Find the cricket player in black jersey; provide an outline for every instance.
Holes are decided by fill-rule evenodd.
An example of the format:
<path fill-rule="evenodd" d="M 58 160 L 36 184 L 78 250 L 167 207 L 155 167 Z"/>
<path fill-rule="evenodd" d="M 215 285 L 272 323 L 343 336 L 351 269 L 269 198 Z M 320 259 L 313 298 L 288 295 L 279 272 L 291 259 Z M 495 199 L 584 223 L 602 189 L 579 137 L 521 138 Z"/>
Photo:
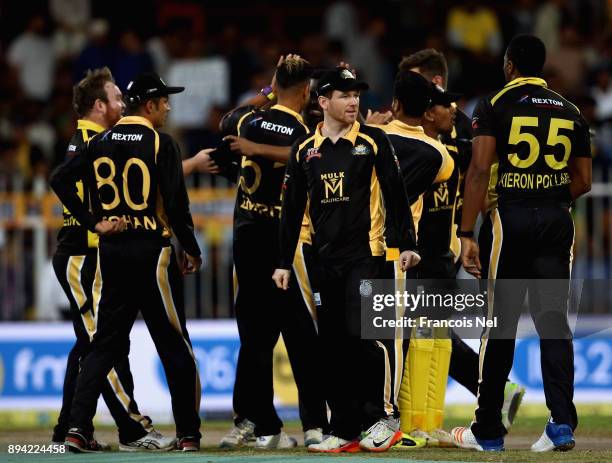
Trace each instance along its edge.
<path fill-rule="evenodd" d="M 386 342 L 361 339 L 360 280 L 382 277 L 385 252 L 385 213 L 392 215 L 391 223 L 397 230 L 401 266 L 404 271 L 418 263 L 419 257 L 414 251 L 416 245 L 409 206 L 403 186 L 398 162 L 388 139 L 380 129 L 363 125 L 356 121 L 358 112 L 360 91 L 368 88 L 366 83 L 358 81 L 348 69 L 340 67 L 322 74 L 316 91 L 325 117 L 313 133 L 295 143 L 285 174 L 280 233 L 281 259 L 273 277 L 278 287 L 287 290 L 290 284 L 291 270 L 305 210 L 311 224 L 315 281 L 313 285 L 319 293 L 317 312 L 319 332 L 326 357 L 337 358 L 338 362 L 327 360 L 320 362 L 324 372 L 326 397 L 331 410 L 331 435 L 321 443 L 309 445 L 309 451 L 334 453 L 364 450 L 385 452 L 401 438 L 397 408 L 393 402 L 390 386 L 394 365 L 389 362 L 388 349 L 393 349 L 393 340 Z M 363 374 L 364 365 L 368 365 L 367 375 Z"/>
<path fill-rule="evenodd" d="M 504 386 L 512 365 L 518 316 L 516 308 L 524 302 L 527 285 L 513 285 L 511 291 L 499 290 L 507 287 L 509 279 L 538 280 L 537 285 L 529 284 L 530 297 L 538 300 L 537 308 L 530 307 L 540 342 L 544 391 L 551 417 L 541 437 L 532 447 L 532 451 L 570 450 L 575 444 L 573 432 L 577 425 L 577 415 L 573 400 L 574 372 L 572 334 L 567 321 L 567 306 L 574 228 L 569 208 L 574 200 L 589 190 L 591 185 L 591 155 L 588 125 L 573 104 L 549 88 L 541 76 L 546 54 L 544 44 L 535 36 L 523 35 L 513 38 L 506 51 L 503 70 L 508 84 L 496 93 L 480 100 L 473 115 L 474 140 L 472 161 L 467 175 L 462 224 L 458 233 L 462 240 L 462 260 L 465 268 L 479 278 L 482 274 L 478 246 L 472 237 L 474 224 L 485 198 L 491 167 L 497 152 L 498 168 L 497 184 L 498 206 L 491 211 L 493 237 L 488 271 L 489 287 L 495 279 L 494 295 L 489 295 L 488 317 L 498 317 L 498 328 L 486 328 L 481 338 L 478 406 L 472 427 L 455 428 L 452 433 L 457 444 L 463 447 L 494 451 L 503 450 L 505 429 L 501 420 Z M 505 340 L 499 333 L 511 334 Z"/>
<path fill-rule="evenodd" d="M 260 110 L 255 105 L 238 108 L 227 115 L 222 123 L 223 133 L 230 133 L 231 144 L 242 153 L 234 218 L 234 234 L 233 253 L 237 282 L 235 309 L 241 344 L 237 366 L 233 400 L 235 419 L 234 428 L 220 442 L 221 447 L 230 448 L 245 445 L 254 430 L 256 448 L 271 449 L 294 447 L 297 442 L 282 431 L 282 424 L 273 405 L 274 394 L 272 381 L 273 349 L 282 333 L 299 393 L 300 411 L 306 445 L 321 442 L 323 429 L 327 424 L 325 400 L 318 378 L 318 343 L 313 301 L 301 247 L 293 264 L 295 277 L 290 292 L 279 291 L 270 277 L 278 263 L 281 188 L 291 145 L 309 132 L 300 114 L 309 101 L 311 68 L 308 62 L 296 55 L 289 55 L 279 63 L 273 82 L 277 103 L 266 110 Z"/>
<path fill-rule="evenodd" d="M 444 147 L 439 141 L 428 136 L 423 129 L 423 119 L 432 103 L 434 95 L 432 84 L 419 74 L 409 71 L 400 71 L 396 77 L 394 85 L 394 97 L 392 105 L 394 120 L 387 124 L 378 126 L 388 135 L 400 164 L 405 189 L 409 200 L 417 234 L 420 240 L 419 223 L 422 217 L 424 196 L 432 187 L 448 180 L 454 169 L 453 160 Z M 401 414 L 401 428 L 404 434 L 398 446 L 411 448 L 433 444 L 435 438 L 424 431 L 435 431 L 440 425 L 427 424 L 428 397 L 437 395 L 427 393 L 433 376 L 431 366 L 427 359 L 431 358 L 431 348 L 427 350 L 428 358 L 418 361 L 418 353 L 422 351 L 421 344 L 433 341 L 412 340 L 410 352 L 404 371 L 404 360 L 408 346 L 408 339 L 403 343 L 401 334 L 396 336 L 395 349 L 391 351 L 396 363 L 396 376 L 393 386 L 393 392 L 397 396 Z M 393 227 L 387 227 L 386 234 L 387 248 L 386 277 L 395 279 L 399 292 L 405 289 L 404 275 L 399 269 L 397 243 Z M 396 307 L 399 317 L 403 316 L 403 307 Z M 420 267 L 422 261 L 412 271 Z"/>
<path fill-rule="evenodd" d="M 96 331 L 96 319 L 92 303 L 92 288 L 97 258 L 98 235 L 89 231 L 74 218 L 68 209 L 64 208 L 64 224 L 58 235 L 58 246 L 53 258 L 53 265 L 58 279 L 70 302 L 72 319 L 76 337 L 76 341 L 68 356 L 64 383 L 62 408 L 52 438 L 53 442 L 61 443 L 65 440 L 80 362 L 88 352 L 91 338 Z M 82 151 L 88 141 L 95 135 L 113 126 L 120 118 L 125 107 L 121 92 L 115 84 L 109 68 L 92 70 L 74 88 L 73 100 L 74 108 L 79 117 L 76 132 L 70 141 L 67 152 L 71 156 Z M 149 448 L 164 447 L 163 436 L 154 430 L 148 417 L 141 416 L 133 395 L 133 382 L 128 357 L 124 356 L 115 362 L 102 387 L 102 396 L 118 427 L 120 450 L 140 449 L 147 439 L 150 443 Z M 89 205 L 89 190 L 87 184 L 80 180 L 73 186 L 84 204 Z"/>
<path fill-rule="evenodd" d="M 471 121 L 465 113 L 452 104 L 455 109 L 454 121 L 452 130 L 447 133 L 442 133 L 440 139 L 456 163 L 452 177 L 458 176 L 458 188 L 454 202 L 454 217 L 450 248 L 456 261 L 460 256 L 460 241 L 456 234 L 456 229 L 460 225 L 463 200 L 463 193 L 465 186 L 465 174 L 471 159 L 472 128 Z M 449 375 L 476 396 L 478 385 L 478 354 L 453 332 L 451 332 L 452 350 L 449 371 Z M 418 72 L 437 86 L 446 89 L 448 80 L 448 66 L 444 54 L 432 48 L 421 50 L 404 58 L 399 65 L 400 70 Z M 509 431 L 525 392 L 525 387 L 507 380 L 504 395 L 504 405 L 502 409 L 502 419 L 505 427 Z M 443 278 L 455 278 L 456 271 L 451 274 Z M 456 189 L 451 187 L 452 192 Z"/>
<path fill-rule="evenodd" d="M 98 318 L 90 352 L 82 363 L 72 404 L 70 426 L 65 442 L 73 452 L 90 452 L 98 450 L 92 438 L 93 420 L 97 400 L 112 364 L 129 353 L 129 334 L 137 313 L 141 310 L 166 372 L 176 424 L 179 450 L 192 451 L 199 449 L 199 414 L 201 390 L 196 362 L 186 328 L 180 272 L 170 240 L 173 232 L 185 251 L 183 273 L 194 273 L 201 265 L 200 252 L 195 236 L 184 182 L 179 148 L 172 138 L 156 130 L 164 125 L 169 111 L 168 95 L 183 91 L 184 87 L 169 87 L 155 74 L 145 73 L 129 84 L 127 95 L 127 117 L 121 118 L 115 127 L 94 137 L 83 152 L 68 159 L 51 177 L 51 186 L 79 223 L 100 235 L 98 261 L 93 286 L 93 308 Z M 79 179 L 83 179 L 90 191 L 92 214 L 71 186 Z M 171 438 L 165 446 L 156 450 L 169 450 L 175 447 Z"/>

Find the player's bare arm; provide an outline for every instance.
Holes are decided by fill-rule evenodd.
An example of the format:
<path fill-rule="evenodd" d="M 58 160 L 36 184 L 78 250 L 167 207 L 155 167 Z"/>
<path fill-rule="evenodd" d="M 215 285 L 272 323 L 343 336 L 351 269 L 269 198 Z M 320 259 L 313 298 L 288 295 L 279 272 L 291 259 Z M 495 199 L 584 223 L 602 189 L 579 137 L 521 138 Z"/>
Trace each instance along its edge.
<path fill-rule="evenodd" d="M 485 198 L 490 175 L 490 168 L 495 158 L 496 140 L 494 136 L 476 136 L 473 141 L 473 149 L 472 160 L 466 176 L 466 181 L 462 220 L 460 232 L 468 233 L 473 231 L 478 214 Z M 463 235 L 461 239 L 462 245 L 462 264 L 467 271 L 478 278 L 481 278 L 481 264 L 479 258 L 479 248 L 473 237 Z"/>
<path fill-rule="evenodd" d="M 572 199 L 574 200 L 590 191 L 592 182 L 592 158 L 588 157 L 571 157 L 568 162 L 568 166 L 571 182 L 569 187 Z"/>
<path fill-rule="evenodd" d="M 216 174 L 221 171 L 210 155 L 211 152 L 215 151 L 215 147 L 201 150 L 192 157 L 182 161 L 183 175 L 187 176 L 195 172 Z"/>
<path fill-rule="evenodd" d="M 287 163 L 291 149 L 289 146 L 278 146 L 255 143 L 243 137 L 239 137 L 234 135 L 227 135 L 223 140 L 231 140 L 230 148 L 235 151 L 244 156 L 260 156 L 271 160 L 277 162 Z"/>

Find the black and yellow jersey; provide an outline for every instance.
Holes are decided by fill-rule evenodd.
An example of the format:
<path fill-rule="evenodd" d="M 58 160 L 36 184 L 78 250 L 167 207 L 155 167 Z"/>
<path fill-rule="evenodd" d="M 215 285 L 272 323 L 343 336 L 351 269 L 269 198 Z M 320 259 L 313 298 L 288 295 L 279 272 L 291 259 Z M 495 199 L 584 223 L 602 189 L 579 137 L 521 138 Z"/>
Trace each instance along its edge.
<path fill-rule="evenodd" d="M 469 117 L 457 108 L 455 115 L 455 120 L 452 131 L 448 134 L 441 135 L 441 140 L 455 161 L 455 165 L 458 173 L 458 189 L 455 204 L 455 213 L 454 224 L 461 224 L 461 217 L 463 201 L 463 194 L 465 187 L 465 176 L 471 160 L 472 148 L 472 132 L 471 121 Z"/>
<path fill-rule="evenodd" d="M 569 187 L 570 181 L 568 162 L 570 157 L 591 157 L 589 128 L 576 106 L 557 93 L 549 89 L 543 79 L 531 77 L 514 79 L 499 91 L 481 100 L 474 111 L 473 120 L 474 136 L 487 135 L 496 137 L 496 149 L 499 163 L 496 189 L 499 205 L 527 202 L 532 205 L 536 202 L 571 203 Z"/>
<path fill-rule="evenodd" d="M 178 145 L 169 135 L 157 132 L 149 121 L 142 117 L 130 116 L 123 118 L 111 129 L 95 136 L 80 154 L 69 159 L 56 170 L 51 179 L 51 185 L 60 198 L 81 224 L 93 231 L 97 222 L 103 220 L 115 220 L 123 216 L 127 223 L 127 231 L 100 239 L 118 241 L 133 239 L 153 241 L 168 246 L 172 231 L 188 255 L 199 256 L 200 251 L 193 232 L 193 224 L 183 177 L 180 151 Z M 69 186 L 75 178 L 84 178 L 90 192 L 92 215 Z"/>
<path fill-rule="evenodd" d="M 388 136 L 393 146 L 396 155 L 399 161 L 404 185 L 411 208 L 412 215 L 419 242 L 421 241 L 421 225 L 424 208 L 424 201 L 426 194 L 441 183 L 447 181 L 454 170 L 454 161 L 445 148 L 441 143 L 425 134 L 422 126 L 410 126 L 398 120 L 394 120 L 388 124 L 379 126 Z M 397 238 L 393 235 L 393 231 L 391 227 L 386 234 L 387 246 L 391 248 L 397 248 Z"/>
<path fill-rule="evenodd" d="M 390 142 L 382 130 L 355 122 L 347 133 L 334 143 L 327 137 L 322 136 L 320 124 L 313 134 L 297 142 L 293 147 L 284 181 L 280 234 L 281 268 L 290 269 L 307 203 L 315 253 L 320 261 L 342 261 L 385 255 L 385 214 L 391 215 L 390 225 L 396 227 L 400 251 L 416 249 L 412 219 L 397 160 Z"/>
<path fill-rule="evenodd" d="M 242 156 L 238 176 L 238 188 L 234 216 L 234 229 L 253 224 L 278 222 L 281 208 L 281 190 L 286 164 L 274 161 L 261 156 Z M 253 107 L 244 107 L 238 108 L 227 115 L 223 123 L 224 133 L 232 133 L 256 143 L 278 146 L 291 146 L 298 139 L 306 135 L 309 131 L 300 114 L 280 104 L 277 104 L 266 110 L 259 110 Z"/>
<path fill-rule="evenodd" d="M 453 161 L 446 172 L 451 174 L 445 180 L 431 185 L 423 195 L 422 215 L 419 223 L 418 244 L 419 253 L 423 258 L 444 256 L 449 255 L 453 238 L 455 232 L 453 228 L 456 202 L 459 188 L 459 161 L 454 151 L 448 152 Z"/>
<path fill-rule="evenodd" d="M 68 255 L 84 255 L 97 247 L 98 243 L 98 235 L 84 228 L 64 205 L 63 212 L 63 225 L 58 234 L 58 241 L 57 252 Z M 91 138 L 106 129 L 102 126 L 92 121 L 80 118 L 77 122 L 77 130 L 70 140 L 67 150 L 67 157 L 81 152 Z M 89 208 L 89 191 L 81 178 L 75 184 L 74 188 L 82 202 Z"/>

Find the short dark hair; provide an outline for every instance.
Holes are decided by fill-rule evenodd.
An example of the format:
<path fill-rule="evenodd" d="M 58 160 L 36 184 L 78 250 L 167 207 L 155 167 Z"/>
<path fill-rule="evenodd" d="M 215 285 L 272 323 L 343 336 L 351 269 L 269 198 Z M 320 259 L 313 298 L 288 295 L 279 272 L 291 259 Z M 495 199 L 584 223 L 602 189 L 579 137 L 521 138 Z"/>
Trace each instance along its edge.
<path fill-rule="evenodd" d="M 293 57 L 283 61 L 278 67 L 276 71 L 276 81 L 279 88 L 284 89 L 288 89 L 294 86 L 308 82 L 313 73 L 313 69 L 310 63 L 306 60 L 300 57 Z"/>
<path fill-rule="evenodd" d="M 160 101 L 161 97 L 155 97 L 153 98 L 148 98 L 141 101 L 129 101 L 129 99 L 125 101 L 126 105 L 125 114 L 128 115 L 135 115 L 139 113 L 140 108 L 144 106 L 148 101 L 153 101 L 158 108 Z"/>
<path fill-rule="evenodd" d="M 105 102 L 109 102 L 104 87 L 107 82 L 114 83 L 114 79 L 110 70 L 108 67 L 104 67 L 92 70 L 88 70 L 86 76 L 77 84 L 73 87 L 73 108 L 79 117 L 85 117 L 91 111 L 96 100 L 99 99 Z"/>
<path fill-rule="evenodd" d="M 522 76 L 530 76 L 541 77 L 544 65 L 546 58 L 546 51 L 544 43 L 537 37 L 533 35 L 523 34 L 514 37 L 508 46 L 506 52 L 507 59 L 512 62 Z"/>
<path fill-rule="evenodd" d="M 399 65 L 400 72 L 408 71 L 414 68 L 419 68 L 419 72 L 431 80 L 437 75 L 442 76 L 446 84 L 448 80 L 448 65 L 444 54 L 432 48 L 424 49 L 403 58 Z"/>
<path fill-rule="evenodd" d="M 394 83 L 394 97 L 399 103 L 404 114 L 413 117 L 421 117 L 427 109 L 431 103 L 431 91 L 432 85 L 425 77 L 418 73 L 411 71 L 399 71 L 396 76 Z"/>

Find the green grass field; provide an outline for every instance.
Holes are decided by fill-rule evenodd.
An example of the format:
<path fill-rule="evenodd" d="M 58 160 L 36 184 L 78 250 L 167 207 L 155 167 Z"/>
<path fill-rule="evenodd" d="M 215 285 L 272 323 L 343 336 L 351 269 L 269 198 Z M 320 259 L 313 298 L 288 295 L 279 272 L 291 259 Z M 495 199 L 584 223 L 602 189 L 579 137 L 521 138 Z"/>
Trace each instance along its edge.
<path fill-rule="evenodd" d="M 546 419 L 545 415 L 536 413 L 528 408 L 517 418 L 511 433 L 506 438 L 506 453 L 492 454 L 455 449 L 438 449 L 394 450 L 379 455 L 367 453 L 332 455 L 311 455 L 302 447 L 293 450 L 273 452 L 263 452 L 248 448 L 234 451 L 220 450 L 216 445 L 220 438 L 229 428 L 230 422 L 204 422 L 202 427 L 203 439 L 202 451 L 195 454 L 163 453 L 127 453 L 115 451 L 97 455 L 53 454 L 7 454 L 8 444 L 49 444 L 51 428 L 27 427 L 17 429 L 13 426 L 8 426 L 6 421 L 0 421 L 0 462 L 71 462 L 91 461 L 100 463 L 135 462 L 153 461 L 161 463 L 172 462 L 189 463 L 193 462 L 204 463 L 274 463 L 295 462 L 312 463 L 327 462 L 334 458 L 341 458 L 343 463 L 365 462 L 374 460 L 384 462 L 398 462 L 411 461 L 417 463 L 436 462 L 556 462 L 595 462 L 600 463 L 612 461 L 612 415 L 598 407 L 579 411 L 581 422 L 576 434 L 577 444 L 573 451 L 564 453 L 533 454 L 527 449 L 540 436 Z M 97 438 L 110 443 L 117 449 L 116 431 L 110 427 L 99 427 L 96 432 Z M 449 430 L 455 426 L 464 425 L 469 422 L 469 415 L 455 412 L 445 421 L 445 428 Z M 286 423 L 285 430 L 300 441 L 302 437 L 299 423 Z M 173 434 L 173 427 L 163 426 L 158 429 L 167 434 Z"/>

